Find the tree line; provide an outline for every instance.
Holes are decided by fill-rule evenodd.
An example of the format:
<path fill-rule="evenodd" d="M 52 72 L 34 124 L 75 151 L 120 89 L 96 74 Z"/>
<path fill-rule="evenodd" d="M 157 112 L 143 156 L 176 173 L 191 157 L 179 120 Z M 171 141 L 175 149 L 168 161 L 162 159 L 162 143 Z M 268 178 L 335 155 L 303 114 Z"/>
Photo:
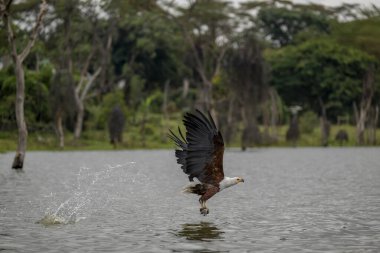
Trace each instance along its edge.
<path fill-rule="evenodd" d="M 145 125 L 151 114 L 159 114 L 167 120 L 174 114 L 197 108 L 211 112 L 221 128 L 228 144 L 241 129 L 241 144 L 243 148 L 276 143 L 279 137 L 277 126 L 289 122 L 289 140 L 296 140 L 299 132 L 297 128 L 298 114 L 314 119 L 313 124 L 321 127 L 322 145 L 328 145 L 330 125 L 343 119 L 356 126 L 356 144 L 375 144 L 379 110 L 380 9 L 375 5 L 364 7 L 353 4 L 331 7 L 315 4 L 297 4 L 287 0 L 249 1 L 236 5 L 230 1 L 206 0 L 171 1 L 167 0 L 108 0 L 92 1 L 88 0 L 24 1 L 0 0 L 1 29 L 0 34 L 0 127 L 1 131 L 10 131 L 18 126 L 18 148 L 13 167 L 22 167 L 28 131 L 48 131 L 53 127 L 59 139 L 59 145 L 63 148 L 65 129 L 72 132 L 77 140 L 81 139 L 85 129 L 103 129 L 107 127 L 121 131 L 119 127 L 112 126 L 111 118 L 115 118 L 116 125 L 123 125 L 126 117 L 132 123 L 141 125 L 141 134 L 146 134 Z M 114 134 L 113 141 L 120 140 L 120 135 Z"/>

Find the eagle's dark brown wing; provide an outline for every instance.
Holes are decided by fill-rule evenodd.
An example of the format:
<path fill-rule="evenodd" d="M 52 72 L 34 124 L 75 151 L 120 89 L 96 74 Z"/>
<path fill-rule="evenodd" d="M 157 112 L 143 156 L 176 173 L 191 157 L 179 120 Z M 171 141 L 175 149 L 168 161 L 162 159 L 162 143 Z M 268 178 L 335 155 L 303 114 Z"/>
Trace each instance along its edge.
<path fill-rule="evenodd" d="M 206 183 L 218 186 L 219 182 L 224 179 L 223 164 L 224 142 L 221 133 L 217 128 L 210 114 L 208 119 L 201 111 L 197 110 L 195 114 L 189 113 L 186 114 L 183 121 L 186 128 L 186 139 L 179 130 L 180 137 L 176 136 L 171 130 L 169 136 L 176 144 L 178 148 L 175 153 L 178 163 L 182 165 L 181 167 L 184 172 L 189 175 L 189 180 L 192 181 L 195 176 L 201 183 Z"/>

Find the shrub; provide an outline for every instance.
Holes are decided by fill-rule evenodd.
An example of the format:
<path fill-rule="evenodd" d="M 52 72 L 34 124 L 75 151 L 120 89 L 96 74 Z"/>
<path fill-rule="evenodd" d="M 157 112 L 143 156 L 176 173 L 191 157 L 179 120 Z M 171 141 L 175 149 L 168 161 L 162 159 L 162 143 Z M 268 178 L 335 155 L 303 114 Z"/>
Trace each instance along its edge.
<path fill-rule="evenodd" d="M 308 134 L 312 133 L 317 126 L 318 126 L 319 122 L 318 116 L 312 111 L 307 111 L 301 115 L 300 118 L 300 129 L 301 133 L 305 133 Z"/>

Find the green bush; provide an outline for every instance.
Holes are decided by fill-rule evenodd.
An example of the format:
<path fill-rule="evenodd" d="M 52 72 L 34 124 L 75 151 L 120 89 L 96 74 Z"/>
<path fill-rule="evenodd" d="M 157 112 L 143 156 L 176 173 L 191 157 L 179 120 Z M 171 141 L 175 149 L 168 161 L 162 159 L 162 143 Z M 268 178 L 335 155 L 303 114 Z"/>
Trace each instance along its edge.
<path fill-rule="evenodd" d="M 45 127 L 43 126 L 52 121 L 49 103 L 49 86 L 52 75 L 52 69 L 50 65 L 46 64 L 39 71 L 25 70 L 25 115 L 29 131 Z M 7 130 L 14 129 L 16 125 L 15 110 L 16 88 L 16 76 L 15 78 L 13 67 L 11 66 L 0 71 L 0 118 L 0 129 Z"/>
<path fill-rule="evenodd" d="M 100 108 L 98 108 L 99 112 L 97 114 L 97 118 L 94 120 L 96 121 L 96 125 L 102 129 L 105 129 L 107 126 L 108 119 L 111 112 L 116 105 L 119 105 L 123 112 L 126 117 L 128 115 L 127 110 L 127 108 L 124 101 L 124 95 L 122 91 L 121 90 L 117 90 L 104 96 L 104 98 Z"/>
<path fill-rule="evenodd" d="M 319 125 L 319 121 L 318 117 L 314 112 L 310 111 L 307 111 L 300 116 L 299 124 L 301 133 L 311 134 L 314 130 Z"/>

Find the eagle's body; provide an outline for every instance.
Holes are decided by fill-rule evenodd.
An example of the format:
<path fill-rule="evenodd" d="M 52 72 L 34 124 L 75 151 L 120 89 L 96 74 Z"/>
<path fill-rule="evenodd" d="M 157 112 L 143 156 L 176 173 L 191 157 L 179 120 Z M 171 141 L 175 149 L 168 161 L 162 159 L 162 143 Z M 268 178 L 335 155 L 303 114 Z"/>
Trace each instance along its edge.
<path fill-rule="evenodd" d="M 201 204 L 201 213 L 205 215 L 209 212 L 205 202 L 220 191 L 245 180 L 239 177 L 224 177 L 223 164 L 224 142 L 221 133 L 217 128 L 210 114 L 208 119 L 204 114 L 197 110 L 196 114 L 188 113 L 185 116 L 183 121 L 186 128 L 186 139 L 179 128 L 180 137 L 176 136 L 171 130 L 169 136 L 174 141 L 178 148 L 175 152 L 177 158 L 177 162 L 181 165 L 182 170 L 188 175 L 190 182 L 194 182 L 194 178 L 198 179 L 199 183 L 192 183 L 184 189 L 184 192 L 196 194 L 201 196 L 199 200 Z"/>

